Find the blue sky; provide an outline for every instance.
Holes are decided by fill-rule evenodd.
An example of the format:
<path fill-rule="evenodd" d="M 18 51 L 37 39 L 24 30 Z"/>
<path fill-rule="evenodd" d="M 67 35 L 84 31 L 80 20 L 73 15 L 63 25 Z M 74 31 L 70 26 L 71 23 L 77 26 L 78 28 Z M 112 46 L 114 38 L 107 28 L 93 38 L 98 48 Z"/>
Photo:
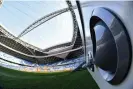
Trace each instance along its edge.
<path fill-rule="evenodd" d="M 18 34 L 25 29 L 25 28 L 36 20 L 50 13 L 63 8 L 66 8 L 67 6 L 66 2 L 60 1 L 4 1 L 4 2 L 1 8 L 0 9 L 0 24 L 5 27 L 8 31 L 16 36 L 18 36 Z M 32 31 L 21 38 L 23 40 L 40 48 L 44 49 L 51 46 L 62 43 L 66 42 L 71 41 L 73 33 L 73 25 L 72 18 L 70 12 L 66 12 L 61 15 L 54 18 L 45 23 Z"/>

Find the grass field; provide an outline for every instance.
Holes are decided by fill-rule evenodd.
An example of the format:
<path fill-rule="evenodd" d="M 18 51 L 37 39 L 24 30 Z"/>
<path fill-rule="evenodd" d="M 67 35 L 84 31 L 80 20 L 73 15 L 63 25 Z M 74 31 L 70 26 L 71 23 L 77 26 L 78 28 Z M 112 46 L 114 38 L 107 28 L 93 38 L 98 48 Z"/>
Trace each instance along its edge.
<path fill-rule="evenodd" d="M 40 73 L 32 73 L 22 72 L 14 70 L 7 69 L 2 67 L 0 67 L 0 84 L 2 88 L 3 89 L 99 89 L 97 85 L 94 81 L 90 75 L 87 70 L 78 71 L 74 72 L 55 73 L 46 74 Z"/>

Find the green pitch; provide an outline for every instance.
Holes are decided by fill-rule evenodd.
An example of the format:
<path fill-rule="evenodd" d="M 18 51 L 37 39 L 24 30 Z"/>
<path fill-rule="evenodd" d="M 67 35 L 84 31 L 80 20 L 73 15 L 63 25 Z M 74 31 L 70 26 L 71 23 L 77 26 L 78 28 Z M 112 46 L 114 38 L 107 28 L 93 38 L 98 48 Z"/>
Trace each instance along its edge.
<path fill-rule="evenodd" d="M 74 72 L 55 73 L 44 74 L 42 73 L 32 73 L 22 72 L 14 70 L 6 69 L 7 68 L 0 67 L 0 84 L 3 88 L 4 89 L 99 89 L 97 85 L 94 81 L 90 75 L 87 70 L 83 70 Z"/>

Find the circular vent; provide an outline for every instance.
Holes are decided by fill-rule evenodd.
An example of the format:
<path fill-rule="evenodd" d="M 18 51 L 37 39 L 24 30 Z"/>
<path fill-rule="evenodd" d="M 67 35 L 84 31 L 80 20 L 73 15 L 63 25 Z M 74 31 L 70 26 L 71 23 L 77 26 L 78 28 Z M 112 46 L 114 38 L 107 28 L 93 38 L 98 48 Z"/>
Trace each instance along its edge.
<path fill-rule="evenodd" d="M 93 45 L 93 49 L 94 63 L 98 68 L 101 74 L 104 79 L 112 84 L 118 84 L 122 82 L 126 75 L 128 71 L 131 61 L 130 62 L 131 55 L 131 51 L 129 37 L 124 26 L 117 16 L 113 13 L 107 9 L 103 8 L 96 8 L 98 9 L 94 9 L 94 10 L 91 17 L 90 22 L 90 29 Z"/>

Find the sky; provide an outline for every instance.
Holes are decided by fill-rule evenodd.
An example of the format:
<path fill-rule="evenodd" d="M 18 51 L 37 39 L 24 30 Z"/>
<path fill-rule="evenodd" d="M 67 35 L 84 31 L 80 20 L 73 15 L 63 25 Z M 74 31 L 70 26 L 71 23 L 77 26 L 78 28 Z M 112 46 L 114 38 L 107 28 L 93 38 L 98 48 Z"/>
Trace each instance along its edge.
<path fill-rule="evenodd" d="M 50 13 L 60 9 L 68 7 L 66 3 L 67 2 L 61 1 L 7 1 L 5 0 L 3 4 L 0 8 L 0 25 L 4 26 L 6 29 L 7 30 L 14 35 L 17 36 L 27 27 L 35 21 L 40 18 Z M 40 48 L 43 49 L 62 43 L 69 42 L 72 40 L 73 32 L 73 23 L 72 19 L 71 14 L 70 12 L 66 12 L 50 20 L 36 28 L 21 38 L 24 41 L 28 42 L 28 43 Z"/>

